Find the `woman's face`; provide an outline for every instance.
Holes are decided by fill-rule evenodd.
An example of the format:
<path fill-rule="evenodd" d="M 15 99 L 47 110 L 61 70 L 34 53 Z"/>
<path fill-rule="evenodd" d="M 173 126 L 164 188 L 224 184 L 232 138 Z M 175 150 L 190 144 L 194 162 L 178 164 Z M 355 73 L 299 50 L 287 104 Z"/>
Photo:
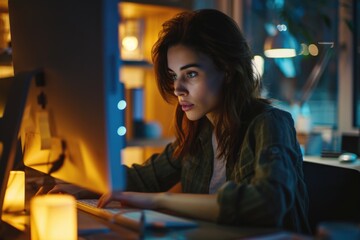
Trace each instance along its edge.
<path fill-rule="evenodd" d="M 224 73 L 218 70 L 211 58 L 188 47 L 179 44 L 169 48 L 167 54 L 167 58 L 170 76 L 172 74 L 174 81 L 174 93 L 178 98 L 179 104 L 180 104 L 188 119 L 194 121 L 199 119 L 206 115 L 210 121 L 214 124 L 214 115 L 218 106 L 219 106 L 220 92 L 224 79 Z"/>

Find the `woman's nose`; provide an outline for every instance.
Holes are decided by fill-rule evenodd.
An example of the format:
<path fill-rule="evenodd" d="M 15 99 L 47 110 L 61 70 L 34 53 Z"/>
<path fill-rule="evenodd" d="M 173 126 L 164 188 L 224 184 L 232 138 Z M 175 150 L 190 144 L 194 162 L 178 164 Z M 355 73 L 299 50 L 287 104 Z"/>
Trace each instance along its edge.
<path fill-rule="evenodd" d="M 177 96 L 183 96 L 188 94 L 188 92 L 186 88 L 182 82 L 181 79 L 178 79 L 174 81 L 174 94 Z"/>

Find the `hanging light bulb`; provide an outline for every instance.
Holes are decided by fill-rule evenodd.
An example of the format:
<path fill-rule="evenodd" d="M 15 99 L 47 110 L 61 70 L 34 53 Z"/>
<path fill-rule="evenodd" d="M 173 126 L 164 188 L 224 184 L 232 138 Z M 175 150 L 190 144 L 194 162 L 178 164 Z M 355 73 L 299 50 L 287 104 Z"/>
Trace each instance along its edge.
<path fill-rule="evenodd" d="M 143 19 L 123 19 L 119 25 L 119 38 L 120 42 L 121 58 L 124 60 L 142 60 L 144 56 L 143 55 Z"/>
<path fill-rule="evenodd" d="M 122 43 L 123 48 L 128 51 L 135 51 L 137 49 L 138 45 L 138 41 L 137 37 L 133 36 L 127 36 L 123 38 Z"/>
<path fill-rule="evenodd" d="M 297 42 L 293 36 L 287 31 L 287 26 L 284 24 L 279 24 L 276 26 L 277 30 L 273 36 L 269 36 L 265 41 L 264 48 L 264 53 L 266 57 L 271 58 L 288 58 L 295 57 L 296 55 Z"/>

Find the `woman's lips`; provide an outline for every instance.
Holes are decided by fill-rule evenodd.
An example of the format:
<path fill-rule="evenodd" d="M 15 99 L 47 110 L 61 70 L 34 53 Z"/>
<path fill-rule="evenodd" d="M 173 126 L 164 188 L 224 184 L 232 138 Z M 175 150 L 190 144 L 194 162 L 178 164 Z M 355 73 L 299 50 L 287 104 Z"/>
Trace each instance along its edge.
<path fill-rule="evenodd" d="M 187 111 L 191 110 L 192 109 L 194 105 L 192 104 L 181 104 L 181 106 L 182 110 L 186 112 Z"/>

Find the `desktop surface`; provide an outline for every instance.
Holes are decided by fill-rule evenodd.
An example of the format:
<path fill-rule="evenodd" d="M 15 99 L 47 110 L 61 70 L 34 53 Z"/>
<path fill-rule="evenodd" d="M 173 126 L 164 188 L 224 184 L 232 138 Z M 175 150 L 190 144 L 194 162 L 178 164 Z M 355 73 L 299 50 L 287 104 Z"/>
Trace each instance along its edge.
<path fill-rule="evenodd" d="M 277 233 L 282 233 L 282 230 L 270 228 L 240 227 L 221 225 L 215 223 L 195 220 L 198 224 L 198 227 L 182 228 L 147 229 L 142 233 L 143 239 L 214 239 L 238 239 L 246 237 L 262 236 Z M 141 234 L 138 232 L 122 225 L 78 209 L 77 211 L 78 223 L 78 240 L 87 239 L 98 240 L 115 239 L 141 239 Z M 4 226 L 0 234 L 0 240 L 26 240 L 30 239 L 29 212 L 27 209 L 22 215 L 3 214 L 3 220 L 7 224 L 0 224 Z M 29 174 L 26 179 L 27 185 L 34 184 L 34 179 L 39 178 Z M 36 192 L 33 188 L 31 189 L 27 189 L 26 194 L 28 195 L 27 200 Z M 31 172 L 30 173 L 35 174 L 35 172 Z"/>
<path fill-rule="evenodd" d="M 158 230 L 148 229 L 144 232 L 144 239 L 152 238 L 157 239 L 232 239 L 237 239 L 264 236 L 268 236 L 274 234 L 289 234 L 280 229 L 268 228 L 260 228 L 244 226 L 240 227 L 221 225 L 215 223 L 195 220 L 198 224 L 198 227 L 173 229 L 167 228 Z M 139 239 L 140 234 L 133 230 L 124 226 L 96 216 L 78 209 L 78 226 L 79 240 L 86 239 L 100 240 L 113 239 Z M 8 223 L 0 235 L 0 239 L 25 240 L 30 239 L 29 216 L 28 214 L 16 217 L 10 216 L 6 217 L 2 219 Z M 39 186 L 34 186 L 42 183 L 43 174 L 31 169 L 27 169 L 26 179 L 26 201 L 28 202 L 36 192 Z M 28 203 L 24 208 L 29 209 Z M 21 231 L 14 228 L 16 227 L 22 229 Z M 28 209 L 25 213 L 29 213 Z"/>
<path fill-rule="evenodd" d="M 307 162 L 319 164 L 331 166 L 345 168 L 353 169 L 359 171 L 360 171 L 360 159 L 355 160 L 357 161 L 347 163 L 341 162 L 340 161 L 338 158 L 331 158 L 316 156 L 309 156 L 305 155 L 304 158 L 304 162 Z"/>
<path fill-rule="evenodd" d="M 144 239 L 148 238 L 179 239 L 237 239 L 247 237 L 247 238 L 271 235 L 274 234 L 282 234 L 287 233 L 277 229 L 248 227 L 236 227 L 220 225 L 213 223 L 202 221 L 198 221 L 199 225 L 197 228 L 171 229 L 153 230 L 146 230 L 142 235 Z M 103 219 L 82 211 L 78 209 L 78 220 L 79 240 L 84 239 L 103 240 L 110 239 L 139 239 L 140 235 L 141 234 L 130 229 Z M 0 237 L 5 240 L 9 239 L 22 240 L 30 239 L 30 232 L 28 226 L 22 231 L 18 230 L 10 225 L 15 223 L 8 217 L 8 221 Z M 25 224 L 29 219 L 24 218 Z"/>

